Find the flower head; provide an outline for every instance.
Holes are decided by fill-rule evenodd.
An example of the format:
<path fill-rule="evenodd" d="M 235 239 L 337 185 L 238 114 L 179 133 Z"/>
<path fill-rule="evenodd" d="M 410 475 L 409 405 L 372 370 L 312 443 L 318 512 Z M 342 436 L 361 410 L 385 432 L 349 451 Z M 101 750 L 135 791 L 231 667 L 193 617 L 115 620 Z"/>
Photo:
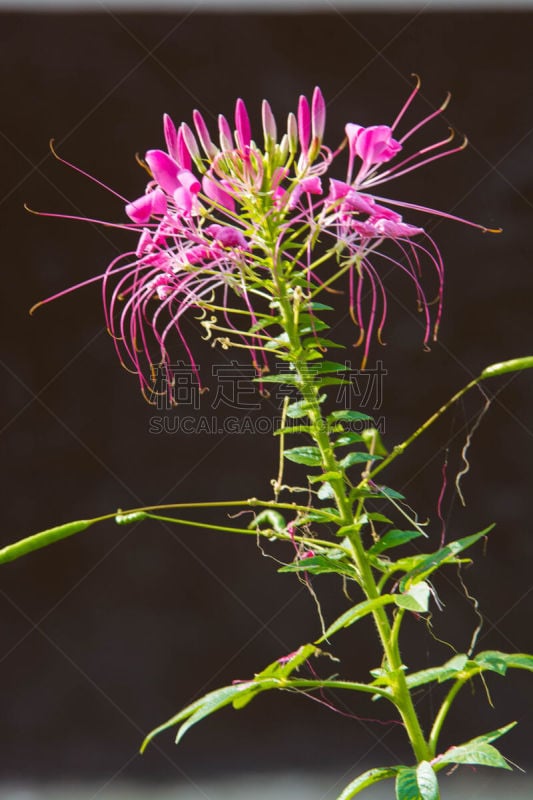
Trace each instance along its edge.
<path fill-rule="evenodd" d="M 358 344 L 362 344 L 364 363 L 375 332 L 380 339 L 388 311 L 384 275 L 392 266 L 410 278 L 424 320 L 424 343 L 437 331 L 442 308 L 443 266 L 439 250 L 424 228 L 404 219 L 397 209 L 420 211 L 456 219 L 450 215 L 399 200 L 386 199 L 373 193 L 376 187 L 465 147 L 451 145 L 452 135 L 409 154 L 406 142 L 444 109 L 445 104 L 401 135 L 396 131 L 419 89 L 418 83 L 393 123 L 365 127 L 351 122 L 345 127 L 348 150 L 345 181 L 327 177 L 332 163 L 344 157 L 342 146 L 334 152 L 324 145 L 326 106 L 320 89 L 315 89 L 311 99 L 301 96 L 295 113 L 289 113 L 282 135 L 268 101 L 262 103 L 263 145 L 256 144 L 245 102 L 236 100 L 233 129 L 225 116 L 219 116 L 217 135 L 213 136 L 200 111 L 193 111 L 191 128 L 186 122 L 177 127 L 167 114 L 163 119 L 165 149 L 148 150 L 143 161 L 150 177 L 142 195 L 124 204 L 129 223 L 119 225 L 138 233 L 137 247 L 111 263 L 102 277 L 106 322 L 123 365 L 138 375 L 144 395 L 152 394 L 154 366 L 164 369 L 168 394 L 173 397 L 171 366 L 173 339 L 184 349 L 193 369 L 198 371 L 183 318 L 193 315 L 193 322 L 215 343 L 248 349 L 259 375 L 267 364 L 266 354 L 279 351 L 276 337 L 270 335 L 281 273 L 290 300 L 302 294 L 308 302 L 332 283 L 320 273 L 325 258 L 313 252 L 319 238 L 329 246 L 328 255 L 336 260 L 338 277 L 347 272 L 351 315 L 359 329 Z M 436 298 L 426 295 L 424 272 L 429 265 L 436 277 Z"/>

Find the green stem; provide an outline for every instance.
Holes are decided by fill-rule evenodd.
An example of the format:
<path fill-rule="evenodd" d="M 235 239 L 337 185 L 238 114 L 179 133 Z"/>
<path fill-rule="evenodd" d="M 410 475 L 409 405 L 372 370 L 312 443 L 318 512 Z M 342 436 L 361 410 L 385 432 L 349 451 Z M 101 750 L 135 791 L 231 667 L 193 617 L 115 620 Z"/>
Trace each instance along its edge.
<path fill-rule="evenodd" d="M 437 745 L 441 730 L 449 711 L 456 696 L 460 690 L 471 678 L 473 674 L 469 674 L 456 681 L 447 694 L 439 709 L 434 721 L 430 734 L 429 741 L 429 745 L 432 759 L 436 756 Z"/>
<path fill-rule="evenodd" d="M 364 483 L 372 479 L 401 454 L 444 413 L 465 394 L 471 389 L 475 387 L 485 376 L 482 374 L 471 381 L 454 395 L 444 404 L 428 419 L 409 437 L 403 443 L 396 445 L 391 453 L 373 469 Z"/>
<path fill-rule="evenodd" d="M 319 391 L 307 368 L 307 361 L 297 325 L 300 298 L 295 294 L 290 299 L 282 267 L 273 248 L 272 253 L 273 279 L 284 327 L 288 337 L 290 354 L 294 369 L 299 379 L 299 389 L 306 404 L 306 412 L 310 420 L 311 434 L 320 452 L 323 472 L 340 473 L 341 478 L 332 477 L 329 482 L 333 491 L 341 522 L 340 526 L 349 529 L 348 537 L 351 547 L 353 560 L 359 576 L 359 582 L 366 597 L 370 600 L 376 600 L 380 594 L 357 527 L 363 505 L 360 500 L 355 518 L 351 503 L 346 493 L 346 484 L 343 470 L 336 458 L 326 423 L 320 408 Z M 390 673 L 391 685 L 391 699 L 399 711 L 417 761 L 429 758 L 430 751 L 416 713 L 404 674 L 398 641 L 398 630 L 392 631 L 388 615 L 384 608 L 378 607 L 372 612 Z"/>

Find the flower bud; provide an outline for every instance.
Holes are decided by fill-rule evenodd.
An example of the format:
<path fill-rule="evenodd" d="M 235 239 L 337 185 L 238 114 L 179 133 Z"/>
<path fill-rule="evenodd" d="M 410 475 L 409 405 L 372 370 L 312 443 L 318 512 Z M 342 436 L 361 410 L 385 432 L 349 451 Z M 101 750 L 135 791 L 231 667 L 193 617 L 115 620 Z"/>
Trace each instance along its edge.
<path fill-rule="evenodd" d="M 216 145 L 211 140 L 207 126 L 203 117 L 198 110 L 193 110 L 193 120 L 200 143 L 207 157 L 211 160 L 215 158 L 219 151 Z"/>

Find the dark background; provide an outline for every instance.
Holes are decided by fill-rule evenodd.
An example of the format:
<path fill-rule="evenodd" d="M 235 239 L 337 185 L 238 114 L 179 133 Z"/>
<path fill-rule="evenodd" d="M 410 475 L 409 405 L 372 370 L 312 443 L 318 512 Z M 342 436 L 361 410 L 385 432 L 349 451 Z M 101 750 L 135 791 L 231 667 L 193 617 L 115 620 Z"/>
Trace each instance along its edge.
<path fill-rule="evenodd" d="M 413 71 L 424 78 L 414 120 L 438 106 L 448 89 L 454 96 L 445 121 L 470 137 L 471 148 L 387 187 L 390 196 L 434 206 L 505 230 L 499 237 L 427 218 L 446 260 L 446 311 L 438 345 L 425 354 L 410 287 L 391 277 L 392 307 L 382 357 L 387 368 L 382 409 L 389 443 L 400 441 L 458 388 L 489 363 L 532 352 L 533 62 L 531 39 L 533 16 L 514 14 L 331 14 L 323 15 L 5 15 L 0 19 L 3 275 L 2 541 L 6 543 L 57 523 L 145 503 L 269 496 L 269 481 L 277 471 L 275 445 L 268 436 L 150 435 L 149 422 L 155 411 L 140 398 L 134 378 L 120 369 L 103 325 L 97 284 L 28 317 L 32 303 L 102 271 L 109 260 L 133 241 L 125 234 L 80 223 L 29 216 L 22 207 L 123 221 L 122 203 L 50 158 L 47 141 L 53 136 L 62 155 L 132 199 L 140 194 L 146 181 L 132 157 L 162 144 L 161 115 L 166 110 L 179 122 L 200 107 L 211 122 L 240 96 L 248 102 L 257 125 L 260 99 L 268 96 L 280 121 L 319 82 L 328 101 L 328 142 L 335 146 L 347 121 L 370 124 L 391 122 L 410 90 Z M 356 770 L 356 764 L 395 763 L 408 755 L 398 729 L 342 717 L 296 697 L 267 695 L 241 713 L 227 712 L 203 724 L 176 750 L 167 734 L 142 759 L 135 755 L 144 733 L 203 692 L 249 674 L 319 634 L 313 601 L 292 576 L 276 576 L 276 563 L 260 556 L 251 540 L 147 523 L 122 529 L 110 523 L 3 568 L 0 585 L 0 777 L 30 779 L 61 777 L 193 778 L 213 772 L 302 767 L 310 762 L 323 769 Z M 441 532 L 436 512 L 444 457 L 440 448 L 449 444 L 448 487 L 443 504 L 449 539 L 498 523 L 485 553 L 477 547 L 477 568 L 466 573 L 469 591 L 479 599 L 486 621 L 478 646 L 513 651 L 533 650 L 530 505 L 533 445 L 533 376 L 523 374 L 486 385 L 497 395 L 470 449 L 471 473 L 462 481 L 468 508 L 462 509 L 452 488 L 467 430 L 483 405 L 480 394 L 470 396 L 414 446 L 401 471 L 391 469 L 387 482 L 404 491 L 422 519 L 431 516 L 434 546 Z M 522 724 L 503 743 L 504 753 L 525 767 L 530 761 L 533 688 L 529 674 L 513 673 L 511 682 L 488 678 L 495 709 L 488 706 L 482 686 L 463 692 L 442 739 L 443 747 L 516 719 Z M 452 570 L 436 584 L 446 611 L 433 614 L 434 635 L 466 650 L 477 620 Z M 343 674 L 363 679 L 378 660 L 371 623 L 361 625 L 359 639 L 339 635 Z M 406 660 L 412 668 L 446 660 L 453 651 L 431 640 L 422 620 L 407 624 Z M 336 580 L 315 583 L 329 620 L 346 605 Z M 198 358 L 208 377 L 212 360 L 222 364 L 227 356 L 201 344 Z M 353 341 L 340 296 L 335 336 Z M 386 717 L 380 707 L 365 702 L 355 708 L 362 717 Z M 420 141 L 433 141 L 446 132 L 444 123 Z M 424 721 L 438 692 L 422 699 Z"/>

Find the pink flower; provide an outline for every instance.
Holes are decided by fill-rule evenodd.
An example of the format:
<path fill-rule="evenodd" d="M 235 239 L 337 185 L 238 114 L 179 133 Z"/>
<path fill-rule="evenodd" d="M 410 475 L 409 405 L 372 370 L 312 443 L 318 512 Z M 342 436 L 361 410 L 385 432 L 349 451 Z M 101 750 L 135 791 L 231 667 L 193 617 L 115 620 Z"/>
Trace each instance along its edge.
<path fill-rule="evenodd" d="M 455 220 L 451 215 L 411 203 L 375 195 L 376 187 L 462 149 L 465 143 L 451 147 L 451 135 L 408 154 L 407 145 L 411 137 L 444 110 L 445 104 L 400 135 L 397 129 L 420 88 L 418 83 L 391 125 L 379 124 L 364 127 L 351 122 L 346 125 L 348 155 L 345 180 L 327 176 L 332 163 L 342 157 L 343 146 L 332 152 L 323 142 L 326 122 L 326 104 L 318 87 L 310 99 L 300 96 L 296 114 L 290 112 L 282 138 L 268 101 L 262 103 L 263 150 L 255 144 L 247 106 L 241 98 L 235 103 L 235 134 L 225 116 L 218 117 L 218 145 L 213 139 L 201 112 L 193 111 L 193 129 L 184 121 L 178 128 L 167 114 L 162 121 L 166 150 L 149 149 L 144 159 L 151 176 L 142 195 L 130 202 L 121 197 L 129 222 L 116 225 L 133 231 L 138 237 L 137 246 L 111 263 L 102 277 L 105 318 L 123 366 L 138 375 L 144 395 L 151 396 L 154 368 L 164 371 L 169 397 L 173 398 L 172 341 L 177 341 L 197 374 L 197 368 L 183 319 L 192 312 L 202 323 L 207 338 L 248 349 L 258 373 L 266 366 L 265 338 L 256 309 L 267 310 L 274 257 L 287 271 L 288 280 L 297 279 L 310 298 L 320 292 L 324 282 L 319 269 L 325 258 L 313 253 L 316 242 L 329 244 L 341 274 L 348 273 L 350 315 L 358 327 L 365 364 L 373 338 L 380 340 L 389 308 L 384 278 L 391 267 L 409 278 L 424 320 L 424 343 L 437 334 L 442 308 L 444 266 L 438 248 L 423 227 L 404 220 L 398 210 L 424 212 Z M 426 289 L 426 273 L 433 274 L 433 289 Z M 329 191 L 323 191 L 324 177 L 329 177 Z"/>

